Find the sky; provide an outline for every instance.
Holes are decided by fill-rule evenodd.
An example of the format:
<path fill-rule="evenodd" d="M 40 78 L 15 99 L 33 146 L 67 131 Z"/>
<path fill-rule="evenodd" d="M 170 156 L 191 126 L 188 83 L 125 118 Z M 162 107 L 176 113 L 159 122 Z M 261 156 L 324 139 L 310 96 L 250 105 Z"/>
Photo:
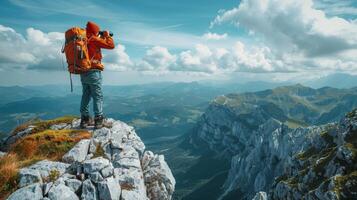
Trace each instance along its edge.
<path fill-rule="evenodd" d="M 95 1 L 73 0 L 69 1 L 61 0 L 54 1 L 40 0 L 2 0 L 0 4 L 0 85 L 26 85 L 65 84 L 69 81 L 64 55 L 60 53 L 64 38 L 64 32 L 69 28 L 75 26 L 85 27 L 86 21 L 94 21 L 104 30 L 113 31 L 116 45 L 115 50 L 104 50 L 104 84 L 136 84 L 165 81 L 191 81 L 208 80 L 219 81 L 223 80 L 250 81 L 265 80 L 280 81 L 313 79 L 333 73 L 342 73 L 357 74 L 357 0 L 243 0 L 239 1 L 227 0 L 164 0 L 107 0 Z M 74 76 L 76 84 L 79 76 Z"/>

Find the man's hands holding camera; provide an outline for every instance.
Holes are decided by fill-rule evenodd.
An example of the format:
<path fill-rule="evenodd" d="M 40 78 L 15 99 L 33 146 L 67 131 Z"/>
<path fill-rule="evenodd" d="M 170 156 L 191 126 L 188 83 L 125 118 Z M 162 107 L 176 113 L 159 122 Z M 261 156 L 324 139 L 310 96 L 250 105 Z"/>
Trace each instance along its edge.
<path fill-rule="evenodd" d="M 106 31 L 99 31 L 99 36 L 102 37 L 110 37 L 108 36 L 112 37 L 113 35 L 113 33 L 105 30 Z"/>

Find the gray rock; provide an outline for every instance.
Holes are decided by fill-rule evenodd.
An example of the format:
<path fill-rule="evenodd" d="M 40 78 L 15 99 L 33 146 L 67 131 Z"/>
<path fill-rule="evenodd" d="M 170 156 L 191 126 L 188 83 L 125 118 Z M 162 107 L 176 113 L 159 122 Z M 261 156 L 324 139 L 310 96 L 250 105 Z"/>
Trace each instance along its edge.
<path fill-rule="evenodd" d="M 66 162 L 69 163 L 77 162 L 81 162 L 85 160 L 88 153 L 90 141 L 90 139 L 83 139 L 77 143 L 73 148 L 64 155 L 62 159 Z"/>
<path fill-rule="evenodd" d="M 66 173 L 61 176 L 67 180 L 68 179 L 74 179 L 77 177 L 75 175 L 67 173 Z"/>
<path fill-rule="evenodd" d="M 152 152 L 148 151 L 143 154 L 144 173 L 145 181 L 148 197 L 153 200 L 170 200 L 174 191 L 175 187 L 175 180 L 170 169 L 164 159 L 164 155 L 154 155 Z"/>
<path fill-rule="evenodd" d="M 122 193 L 122 199 L 147 199 L 147 195 L 145 184 L 143 178 L 143 173 L 141 169 L 135 168 L 115 168 L 114 170 L 114 174 L 115 178 L 119 183 L 121 185 Z"/>
<path fill-rule="evenodd" d="M 80 121 L 82 120 L 78 119 L 74 119 L 71 124 L 71 128 L 75 129 L 79 129 L 80 127 Z"/>
<path fill-rule="evenodd" d="M 73 192 L 78 193 L 82 185 L 82 182 L 80 180 L 74 179 L 69 179 L 65 181 L 66 186 L 68 186 Z"/>
<path fill-rule="evenodd" d="M 52 187 L 48 193 L 48 197 L 52 200 L 64 200 L 62 199 L 71 200 L 79 200 L 79 198 L 77 196 L 70 188 L 63 184 L 58 184 L 60 185 L 54 186 Z"/>
<path fill-rule="evenodd" d="M 0 151 L 0 158 L 6 155 L 6 152 L 4 152 Z"/>
<path fill-rule="evenodd" d="M 67 169 L 70 165 L 65 163 L 52 161 L 44 160 L 42 160 L 26 168 L 38 170 L 40 173 L 41 177 L 48 177 L 50 173 L 52 170 L 56 170 L 59 174 L 59 176 L 63 175 L 66 171 Z"/>
<path fill-rule="evenodd" d="M 119 200 L 121 192 L 121 190 L 120 186 L 116 180 L 112 177 L 110 177 L 101 182 L 98 183 L 98 186 L 99 198 L 105 200 Z"/>
<path fill-rule="evenodd" d="M 145 196 L 141 194 L 136 191 L 130 190 L 124 190 L 123 188 L 121 195 L 121 200 L 135 200 L 133 199 L 138 200 L 149 200 L 146 196 L 145 194 Z"/>
<path fill-rule="evenodd" d="M 46 196 L 51 188 L 52 188 L 53 184 L 53 182 L 48 182 L 50 183 L 44 183 L 43 186 L 43 194 Z"/>
<path fill-rule="evenodd" d="M 85 160 L 89 160 L 93 158 L 95 156 L 91 153 L 90 153 L 86 156 Z"/>
<path fill-rule="evenodd" d="M 111 163 L 110 165 L 106 167 L 101 170 L 101 173 L 104 178 L 106 178 L 113 175 L 114 171 L 113 172 L 114 168 Z"/>
<path fill-rule="evenodd" d="M 99 200 L 99 199 L 96 187 L 95 187 L 89 179 L 88 179 L 83 182 L 82 191 L 81 199 L 86 200 Z"/>
<path fill-rule="evenodd" d="M 97 183 L 104 180 L 101 174 L 99 174 L 101 173 L 97 171 L 95 172 L 94 172 L 90 174 L 89 173 L 89 178 L 95 183 Z"/>
<path fill-rule="evenodd" d="M 94 139 L 91 139 L 90 145 L 89 148 L 89 153 L 94 154 L 96 151 L 97 145 L 98 143 L 99 142 Z"/>
<path fill-rule="evenodd" d="M 141 168 L 141 165 L 139 155 L 137 151 L 132 147 L 130 146 L 126 146 L 123 151 L 121 151 L 119 155 L 113 160 L 115 160 L 113 164 L 114 164 L 114 167 L 120 167 L 131 168 L 129 167 Z"/>
<path fill-rule="evenodd" d="M 99 148 L 103 148 L 104 152 L 104 157 L 110 159 L 108 160 L 112 160 L 112 151 L 111 144 L 109 143 L 104 144 L 102 147 Z"/>
<path fill-rule="evenodd" d="M 99 171 L 104 168 L 108 166 L 109 166 L 109 160 L 102 157 L 97 157 L 99 158 L 96 158 L 84 161 L 83 164 L 84 173 L 89 174 L 93 173 L 94 172 Z"/>
<path fill-rule="evenodd" d="M 30 169 L 26 168 L 22 168 L 19 173 L 19 177 L 20 181 L 19 182 L 19 186 L 20 188 L 35 183 L 39 182 L 42 183 L 42 179 L 40 174 L 38 170 Z"/>
<path fill-rule="evenodd" d="M 352 162 L 353 156 L 353 155 L 352 151 L 348 148 L 344 146 L 340 146 L 337 151 L 337 157 L 342 160 L 345 160 L 346 162 L 351 164 L 353 161 Z"/>
<path fill-rule="evenodd" d="M 111 139 L 111 129 L 105 128 L 105 127 L 100 129 L 96 129 L 93 133 L 93 136 L 92 136 L 97 142 L 98 143 L 102 145 L 107 144 Z"/>
<path fill-rule="evenodd" d="M 50 127 L 50 129 L 55 130 L 61 130 L 66 128 L 70 125 L 66 123 L 61 123 L 59 124 L 55 124 Z"/>
<path fill-rule="evenodd" d="M 43 198 L 41 184 L 37 183 L 30 185 L 19 189 L 12 194 L 8 197 L 8 200 L 39 200 Z"/>
<path fill-rule="evenodd" d="M 13 144 L 19 139 L 26 136 L 31 133 L 32 133 L 32 130 L 36 127 L 35 126 L 30 126 L 32 125 L 28 126 L 25 130 L 21 131 L 14 135 L 8 136 L 10 137 L 7 137 L 3 143 L 2 148 L 2 150 L 8 151 L 10 146 Z"/>

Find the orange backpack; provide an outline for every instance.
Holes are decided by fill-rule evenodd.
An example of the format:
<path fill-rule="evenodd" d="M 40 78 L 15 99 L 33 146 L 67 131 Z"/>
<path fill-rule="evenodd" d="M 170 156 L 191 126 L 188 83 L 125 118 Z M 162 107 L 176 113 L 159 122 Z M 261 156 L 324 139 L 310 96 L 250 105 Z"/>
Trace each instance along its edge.
<path fill-rule="evenodd" d="M 87 43 L 86 30 L 78 27 L 72 27 L 65 32 L 65 44 L 62 53 L 65 53 L 66 58 L 68 65 L 68 71 L 72 74 L 79 74 L 83 73 L 87 71 L 91 68 L 91 64 L 90 59 L 88 53 Z"/>

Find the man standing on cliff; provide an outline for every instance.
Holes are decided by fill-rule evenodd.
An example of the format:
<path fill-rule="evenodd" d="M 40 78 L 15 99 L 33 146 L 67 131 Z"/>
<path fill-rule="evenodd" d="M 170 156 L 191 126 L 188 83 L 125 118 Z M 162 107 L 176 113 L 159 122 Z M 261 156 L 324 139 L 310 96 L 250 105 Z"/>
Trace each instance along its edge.
<path fill-rule="evenodd" d="M 82 90 L 82 96 L 80 109 L 81 115 L 81 122 L 80 124 L 81 128 L 86 128 L 90 123 L 91 119 L 89 113 L 89 103 L 92 97 L 93 101 L 93 108 L 95 116 L 94 121 L 94 125 L 96 129 L 103 127 L 104 116 L 103 115 L 103 105 L 102 82 L 102 73 L 104 66 L 101 61 L 102 58 L 101 49 L 114 49 L 115 45 L 113 39 L 108 31 L 101 32 L 99 26 L 93 22 L 88 22 L 86 26 L 86 34 L 88 41 L 87 45 L 89 57 L 91 62 L 91 69 L 87 72 L 81 74 Z"/>

